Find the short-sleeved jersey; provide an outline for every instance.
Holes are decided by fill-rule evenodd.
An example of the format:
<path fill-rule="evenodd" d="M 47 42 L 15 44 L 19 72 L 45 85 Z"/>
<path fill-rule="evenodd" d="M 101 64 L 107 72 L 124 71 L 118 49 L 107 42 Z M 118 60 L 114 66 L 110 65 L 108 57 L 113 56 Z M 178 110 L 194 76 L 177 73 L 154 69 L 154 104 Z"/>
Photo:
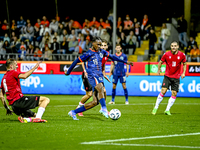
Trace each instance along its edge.
<path fill-rule="evenodd" d="M 124 76 L 125 75 L 124 64 L 125 63 L 121 62 L 114 61 L 114 66 L 115 64 L 113 75 Z M 120 53 L 119 56 L 116 52 L 115 57 L 116 55 L 119 59 L 127 61 L 127 57 L 124 53 Z"/>
<path fill-rule="evenodd" d="M 171 51 L 166 52 L 162 57 L 161 60 L 162 62 L 166 62 L 166 67 L 165 76 L 167 76 L 171 78 L 174 78 L 179 79 L 181 75 L 180 70 L 181 72 L 181 63 L 185 63 L 186 62 L 186 58 L 185 54 L 179 51 L 178 52 L 178 53 L 174 55 Z"/>
<path fill-rule="evenodd" d="M 3 77 L 1 83 L 1 87 L 3 91 L 6 95 L 6 97 L 9 103 L 9 105 L 11 105 L 17 100 L 22 97 L 23 97 L 23 95 L 21 91 L 21 87 L 19 77 L 18 77 L 20 73 L 14 70 L 10 70 L 12 71 L 7 71 Z"/>
<path fill-rule="evenodd" d="M 109 55 L 110 54 L 106 51 L 102 49 L 98 50 L 100 51 L 95 51 L 91 49 L 88 50 L 88 51 L 79 57 L 79 59 L 81 62 L 85 62 L 85 67 L 88 74 L 88 76 L 93 76 L 97 77 L 99 76 L 103 76 L 102 71 L 102 61 L 103 57 L 108 57 Z"/>

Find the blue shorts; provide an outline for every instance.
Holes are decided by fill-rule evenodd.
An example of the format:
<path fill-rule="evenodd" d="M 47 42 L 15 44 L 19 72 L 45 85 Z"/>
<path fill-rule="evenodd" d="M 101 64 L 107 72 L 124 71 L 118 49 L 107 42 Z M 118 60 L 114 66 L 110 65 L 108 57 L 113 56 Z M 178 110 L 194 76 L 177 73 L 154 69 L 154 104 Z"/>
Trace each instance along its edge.
<path fill-rule="evenodd" d="M 113 79 L 112 82 L 113 84 L 117 84 L 118 83 L 118 79 L 120 79 L 120 83 L 126 83 L 126 76 L 124 74 L 123 76 L 119 75 L 113 75 Z"/>
<path fill-rule="evenodd" d="M 94 90 L 96 85 L 100 83 L 103 83 L 103 76 L 88 76 L 89 83 L 91 84 L 92 88 L 93 92 Z"/>

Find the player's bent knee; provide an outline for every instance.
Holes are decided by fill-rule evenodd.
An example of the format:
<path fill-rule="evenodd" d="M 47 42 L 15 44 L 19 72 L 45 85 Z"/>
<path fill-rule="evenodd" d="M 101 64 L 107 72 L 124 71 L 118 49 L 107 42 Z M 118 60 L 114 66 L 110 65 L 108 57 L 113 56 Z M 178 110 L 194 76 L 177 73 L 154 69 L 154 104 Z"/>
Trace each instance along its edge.
<path fill-rule="evenodd" d="M 113 89 L 116 89 L 116 84 L 113 84 Z"/>
<path fill-rule="evenodd" d="M 90 97 L 92 97 L 92 93 L 93 95 L 92 91 L 91 91 L 86 94 Z"/>
<path fill-rule="evenodd" d="M 161 92 L 164 96 L 167 91 L 167 88 L 163 88 L 162 87 Z"/>
<path fill-rule="evenodd" d="M 48 105 L 50 103 L 50 99 L 49 98 L 45 98 L 47 99 L 45 100 Z"/>
<path fill-rule="evenodd" d="M 172 91 L 172 96 L 175 96 L 176 98 L 177 92 L 178 91 Z"/>

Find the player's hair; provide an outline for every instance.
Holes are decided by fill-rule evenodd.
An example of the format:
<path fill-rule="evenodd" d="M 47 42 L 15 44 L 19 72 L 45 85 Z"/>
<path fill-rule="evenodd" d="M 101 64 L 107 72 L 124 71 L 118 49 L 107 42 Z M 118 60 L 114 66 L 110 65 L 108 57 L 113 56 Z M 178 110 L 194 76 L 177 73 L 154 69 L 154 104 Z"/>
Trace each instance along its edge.
<path fill-rule="evenodd" d="M 178 46 L 180 44 L 176 41 L 172 41 L 171 44 L 173 43 L 177 43 Z"/>
<path fill-rule="evenodd" d="M 7 59 L 6 64 L 5 64 L 7 69 L 9 69 L 11 64 L 15 61 L 17 61 L 12 58 L 9 59 Z"/>
<path fill-rule="evenodd" d="M 116 44 L 116 47 L 119 46 L 121 47 L 121 44 Z"/>
<path fill-rule="evenodd" d="M 107 40 L 103 39 L 102 40 L 102 44 L 103 42 L 107 44 L 108 43 Z"/>
<path fill-rule="evenodd" d="M 103 40 L 99 37 L 95 36 L 93 36 L 92 41 L 91 39 L 92 43 L 93 43 L 99 40 L 101 41 Z"/>

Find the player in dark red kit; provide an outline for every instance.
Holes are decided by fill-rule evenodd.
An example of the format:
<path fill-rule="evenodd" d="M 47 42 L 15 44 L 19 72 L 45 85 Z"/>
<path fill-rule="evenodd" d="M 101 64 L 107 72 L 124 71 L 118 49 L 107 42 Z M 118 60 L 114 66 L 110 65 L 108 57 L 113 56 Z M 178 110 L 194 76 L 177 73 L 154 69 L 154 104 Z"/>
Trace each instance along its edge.
<path fill-rule="evenodd" d="M 6 65 L 7 71 L 4 75 L 2 79 L 1 84 L 0 98 L 3 104 L 7 111 L 7 114 L 12 114 L 12 112 L 7 105 L 4 96 L 5 93 L 10 106 L 11 106 L 14 113 L 19 116 L 18 120 L 23 123 L 32 122 L 47 122 L 46 120 L 42 120 L 41 118 L 44 112 L 46 107 L 50 101 L 50 99 L 46 97 L 40 96 L 23 96 L 21 89 L 20 80 L 21 79 L 25 79 L 29 77 L 39 66 L 41 62 L 39 62 L 30 70 L 23 74 L 16 71 L 18 67 L 17 62 L 13 59 L 9 59 L 6 61 Z M 30 110 L 36 107 L 39 106 L 37 114 L 36 114 Z"/>
<path fill-rule="evenodd" d="M 178 50 L 179 46 L 177 42 L 175 41 L 171 43 L 171 51 L 166 52 L 162 57 L 158 65 L 158 70 L 157 74 L 160 75 L 162 62 L 163 63 L 166 62 L 166 69 L 163 82 L 162 85 L 161 93 L 158 95 L 157 99 L 156 104 L 152 112 L 153 115 L 155 115 L 159 106 L 160 102 L 162 101 L 165 94 L 171 85 L 171 90 L 172 94 L 168 102 L 168 103 L 167 107 L 164 113 L 167 115 L 171 115 L 170 110 L 171 106 L 174 104 L 176 97 L 178 90 L 179 92 L 180 77 L 183 79 L 185 77 L 186 67 L 186 58 L 185 54 L 179 51 Z M 183 62 L 183 72 L 182 74 L 180 73 L 181 69 L 181 65 Z"/>

